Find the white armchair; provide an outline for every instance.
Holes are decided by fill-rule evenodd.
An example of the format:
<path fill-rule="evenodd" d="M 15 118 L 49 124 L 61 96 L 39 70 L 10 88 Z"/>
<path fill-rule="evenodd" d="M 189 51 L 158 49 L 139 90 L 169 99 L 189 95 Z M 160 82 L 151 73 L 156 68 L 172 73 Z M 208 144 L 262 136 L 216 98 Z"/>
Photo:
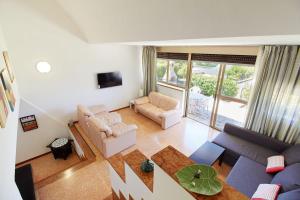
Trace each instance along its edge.
<path fill-rule="evenodd" d="M 175 99 L 156 92 L 151 92 L 148 97 L 142 97 L 135 100 L 135 111 L 140 113 L 153 120 L 161 125 L 163 129 L 166 129 L 180 122 L 181 118 L 181 113 L 179 109 L 179 104 L 178 100 Z"/>

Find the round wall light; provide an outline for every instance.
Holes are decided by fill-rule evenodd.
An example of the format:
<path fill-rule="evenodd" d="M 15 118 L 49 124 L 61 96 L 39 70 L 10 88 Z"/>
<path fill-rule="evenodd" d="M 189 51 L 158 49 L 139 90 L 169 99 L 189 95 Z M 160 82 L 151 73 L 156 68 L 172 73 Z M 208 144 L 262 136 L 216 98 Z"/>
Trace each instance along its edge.
<path fill-rule="evenodd" d="M 51 71 L 51 67 L 49 63 L 47 62 L 38 62 L 36 66 L 37 70 L 41 73 L 47 73 Z"/>

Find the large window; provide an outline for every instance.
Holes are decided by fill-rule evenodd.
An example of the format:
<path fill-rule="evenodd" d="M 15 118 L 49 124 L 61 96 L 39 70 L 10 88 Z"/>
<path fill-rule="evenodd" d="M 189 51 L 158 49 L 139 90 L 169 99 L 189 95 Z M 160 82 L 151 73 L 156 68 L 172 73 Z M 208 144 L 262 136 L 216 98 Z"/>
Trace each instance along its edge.
<path fill-rule="evenodd" d="M 242 126 L 245 120 L 247 109 L 247 102 L 249 98 L 253 81 L 254 69 L 254 65 L 243 65 L 237 64 L 233 65 L 224 63 L 219 63 L 196 61 L 192 61 L 192 72 L 189 97 L 188 102 L 188 116 L 196 120 L 219 129 L 223 129 L 225 123 L 230 123 Z"/>
<path fill-rule="evenodd" d="M 247 111 L 247 104 L 251 91 L 254 74 L 254 65 L 256 56 L 226 55 L 202 54 L 191 54 L 191 78 L 189 86 L 189 93 L 187 101 L 187 116 L 189 117 L 218 129 L 222 130 L 226 122 L 241 126 L 244 124 Z"/>
<path fill-rule="evenodd" d="M 157 81 L 162 82 L 167 82 L 167 78 L 168 64 L 168 60 L 162 59 L 157 59 L 157 66 L 156 71 L 157 77 Z"/>
<path fill-rule="evenodd" d="M 162 59 L 158 58 L 157 61 L 157 70 L 156 68 L 157 78 L 158 82 L 160 82 L 168 84 L 179 87 L 184 88 L 186 84 L 187 68 L 187 62 L 186 60 L 166 59 Z"/>
<path fill-rule="evenodd" d="M 230 123 L 242 126 L 245 120 L 247 109 L 247 103 L 250 96 L 254 74 L 254 65 L 257 57 L 253 55 L 238 55 L 216 54 L 178 53 L 162 52 L 157 52 L 157 79 L 158 83 L 162 83 L 182 88 L 188 87 L 186 103 L 186 115 L 189 117 L 218 129 L 222 130 L 225 123 Z"/>

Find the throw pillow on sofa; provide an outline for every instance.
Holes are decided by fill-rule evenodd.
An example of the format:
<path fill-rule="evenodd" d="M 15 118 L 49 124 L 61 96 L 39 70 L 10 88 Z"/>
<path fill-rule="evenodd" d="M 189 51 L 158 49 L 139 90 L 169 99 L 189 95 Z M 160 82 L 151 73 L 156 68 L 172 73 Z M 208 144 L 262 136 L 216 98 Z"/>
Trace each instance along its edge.
<path fill-rule="evenodd" d="M 300 187 L 300 163 L 296 163 L 286 167 L 284 170 L 276 174 L 273 178 L 271 182 L 271 184 L 278 184 L 282 186 L 282 188 L 283 192 L 287 192 L 295 189 L 299 189 Z"/>
<path fill-rule="evenodd" d="M 274 156 L 268 157 L 267 161 L 267 165 L 266 172 L 269 173 L 273 173 L 281 171 L 284 169 L 284 157 L 280 155 L 276 156 Z"/>
<path fill-rule="evenodd" d="M 255 193 L 253 195 L 251 199 L 252 200 L 276 200 L 277 197 L 280 189 L 280 185 L 274 184 L 260 184 L 257 189 Z"/>
<path fill-rule="evenodd" d="M 300 163 L 300 144 L 296 144 L 282 152 L 282 154 L 285 158 L 286 164 L 289 165 L 296 163 Z"/>

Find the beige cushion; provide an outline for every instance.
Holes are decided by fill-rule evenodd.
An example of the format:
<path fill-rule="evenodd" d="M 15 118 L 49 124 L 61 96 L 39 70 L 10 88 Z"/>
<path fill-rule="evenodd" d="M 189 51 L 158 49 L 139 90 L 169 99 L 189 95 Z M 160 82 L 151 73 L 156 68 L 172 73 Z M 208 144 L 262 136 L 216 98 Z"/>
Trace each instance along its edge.
<path fill-rule="evenodd" d="M 108 137 L 112 135 L 112 131 L 110 127 L 107 125 L 106 125 L 104 121 L 98 118 L 94 117 L 90 117 L 88 120 L 88 123 L 95 128 L 95 129 L 98 133 L 101 132 L 105 132 L 106 136 Z"/>
<path fill-rule="evenodd" d="M 165 129 L 176 124 L 180 122 L 181 118 L 181 115 L 178 109 L 179 105 L 179 101 L 171 97 L 161 94 L 157 92 L 151 92 L 148 97 L 149 99 L 149 103 L 137 104 L 135 106 L 135 112 L 139 112 L 147 117 L 160 124 L 161 124 L 162 128 Z"/>
<path fill-rule="evenodd" d="M 161 122 L 161 117 L 160 117 L 163 112 L 164 112 L 164 110 L 149 103 L 145 104 L 144 104 L 139 107 L 139 112 L 140 112 L 153 120 L 157 122 Z"/>
<path fill-rule="evenodd" d="M 149 97 L 150 103 L 158 107 L 159 107 L 160 100 L 161 96 L 161 94 L 157 92 L 151 92 L 149 95 Z"/>
<path fill-rule="evenodd" d="M 135 125 L 128 125 L 124 123 L 118 123 L 112 126 L 112 134 L 114 137 L 118 137 L 126 133 L 137 129 L 137 126 Z"/>
<path fill-rule="evenodd" d="M 111 126 L 117 123 L 118 123 L 122 122 L 122 118 L 121 118 L 120 114 L 119 114 L 115 112 L 110 113 L 106 112 L 101 112 L 103 113 L 99 113 L 94 116 L 100 119 L 106 124 L 109 126 Z"/>
<path fill-rule="evenodd" d="M 177 109 L 179 103 L 178 100 L 175 99 L 171 97 L 161 94 L 157 92 L 151 92 L 149 95 L 149 97 L 150 103 L 164 110 L 169 111 L 167 110 Z"/>
<path fill-rule="evenodd" d="M 166 96 L 162 96 L 160 101 L 159 103 L 159 107 L 164 110 L 166 111 L 171 110 L 177 109 L 177 107 L 179 103 L 176 99 Z"/>

